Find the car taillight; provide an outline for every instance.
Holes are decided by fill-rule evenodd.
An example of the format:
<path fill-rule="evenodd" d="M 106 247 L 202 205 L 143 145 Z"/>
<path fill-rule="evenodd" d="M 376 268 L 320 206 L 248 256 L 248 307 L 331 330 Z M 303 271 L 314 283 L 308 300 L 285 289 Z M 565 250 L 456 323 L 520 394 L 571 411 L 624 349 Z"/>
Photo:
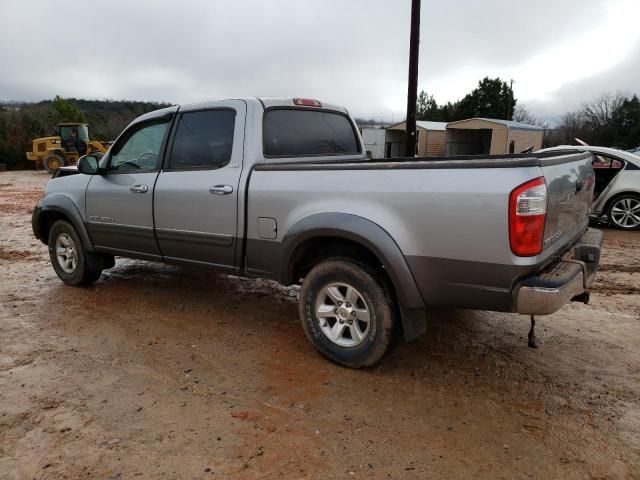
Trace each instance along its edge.
<path fill-rule="evenodd" d="M 511 192 L 509 202 L 509 226 L 510 246 L 513 253 L 519 256 L 534 256 L 542 252 L 543 246 L 543 240 L 547 209 L 547 188 L 543 176 L 519 186 Z"/>
<path fill-rule="evenodd" d="M 299 106 L 318 107 L 322 107 L 322 105 L 320 101 L 314 99 L 294 98 L 293 100 L 294 104 Z"/>

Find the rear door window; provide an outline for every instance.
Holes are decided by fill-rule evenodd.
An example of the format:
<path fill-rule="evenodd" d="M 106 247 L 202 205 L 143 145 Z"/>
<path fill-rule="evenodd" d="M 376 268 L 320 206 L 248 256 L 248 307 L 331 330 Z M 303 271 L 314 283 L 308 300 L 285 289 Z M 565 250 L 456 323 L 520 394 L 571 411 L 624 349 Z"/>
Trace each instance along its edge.
<path fill-rule="evenodd" d="M 360 147 L 353 126 L 347 116 L 338 113 L 315 110 L 291 109 L 272 109 L 265 112 L 263 123 L 263 148 L 265 157 L 287 157 L 310 156 L 343 155 L 360 154 Z"/>
<path fill-rule="evenodd" d="M 235 111 L 230 109 L 220 109 L 185 113 L 180 116 L 178 121 L 169 164 L 169 169 L 216 169 L 226 166 L 230 161 L 232 152 L 235 120 Z"/>

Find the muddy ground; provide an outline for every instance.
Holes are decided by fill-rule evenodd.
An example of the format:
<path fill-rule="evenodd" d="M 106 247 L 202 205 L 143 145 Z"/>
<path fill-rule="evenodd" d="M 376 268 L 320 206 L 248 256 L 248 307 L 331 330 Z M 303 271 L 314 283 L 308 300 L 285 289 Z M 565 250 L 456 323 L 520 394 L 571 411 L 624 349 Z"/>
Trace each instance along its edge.
<path fill-rule="evenodd" d="M 0 478 L 244 478 L 640 478 L 640 233 L 607 231 L 603 262 L 590 305 L 572 304 L 538 322 L 539 349 L 526 348 L 528 317 L 473 311 L 436 311 L 427 335 L 412 344 L 399 343 L 379 367 L 355 372 L 329 363 L 311 349 L 297 320 L 295 292 L 261 280 L 247 280 L 122 259 L 92 287 L 80 289 L 63 286 L 53 272 L 44 246 L 32 237 L 29 217 L 48 177 L 40 172 L 0 173 Z"/>

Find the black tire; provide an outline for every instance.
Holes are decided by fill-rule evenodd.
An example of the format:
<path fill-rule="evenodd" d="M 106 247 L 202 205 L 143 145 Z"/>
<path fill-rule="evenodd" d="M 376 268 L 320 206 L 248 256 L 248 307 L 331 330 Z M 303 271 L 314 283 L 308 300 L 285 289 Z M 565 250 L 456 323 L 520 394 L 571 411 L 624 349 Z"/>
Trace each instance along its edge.
<path fill-rule="evenodd" d="M 45 169 L 48 173 L 53 174 L 59 169 L 57 168 L 64 166 L 66 163 L 63 157 L 57 154 L 49 154 L 43 161 L 43 165 Z"/>
<path fill-rule="evenodd" d="M 57 275 L 65 284 L 73 286 L 84 286 L 92 284 L 100 277 L 102 270 L 91 268 L 87 259 L 87 255 L 80 239 L 73 226 L 68 222 L 64 220 L 58 220 L 52 226 L 49 232 L 48 243 L 49 254 L 52 265 Z M 63 265 L 56 250 L 61 244 L 63 239 L 66 239 L 67 244 L 71 246 L 73 258 L 75 256 L 75 264 L 72 263 Z"/>
<path fill-rule="evenodd" d="M 635 221 L 635 218 L 629 217 L 630 224 L 626 227 L 621 219 L 624 218 L 620 213 L 616 214 L 613 208 L 622 208 L 625 201 L 629 202 L 628 205 L 633 206 L 634 209 L 640 206 L 640 195 L 629 193 L 628 194 L 624 194 L 614 197 L 609 203 L 606 210 L 606 215 L 610 225 L 614 228 L 621 230 L 636 230 L 640 229 L 640 222 Z M 635 216 L 640 216 L 640 213 L 635 213 Z"/>
<path fill-rule="evenodd" d="M 381 360 L 387 352 L 391 343 L 395 320 L 395 308 L 390 290 L 380 275 L 376 271 L 357 261 L 346 258 L 333 258 L 319 263 L 305 277 L 300 294 L 299 312 L 303 328 L 312 345 L 323 355 L 334 362 L 350 368 L 359 368 L 372 366 Z M 330 299 L 325 292 L 333 284 L 352 286 L 355 290 L 368 313 L 368 320 L 366 334 L 359 328 L 362 335 L 355 346 L 343 346 L 330 339 L 326 329 L 336 325 L 340 318 L 337 314 L 335 318 L 328 320 L 332 325 L 327 324 L 327 318 L 319 319 L 316 310 L 327 305 L 318 306 L 320 301 L 325 302 Z M 352 334 L 345 331 L 351 327 L 344 324 L 343 331 L 352 339 Z M 318 300 L 324 296 L 325 300 Z M 344 304 L 350 306 L 349 302 Z"/>

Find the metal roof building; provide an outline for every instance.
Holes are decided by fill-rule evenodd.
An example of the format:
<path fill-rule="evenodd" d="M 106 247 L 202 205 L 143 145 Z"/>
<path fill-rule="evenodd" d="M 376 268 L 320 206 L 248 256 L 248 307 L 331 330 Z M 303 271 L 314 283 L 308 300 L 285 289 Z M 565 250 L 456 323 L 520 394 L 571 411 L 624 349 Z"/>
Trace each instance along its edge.
<path fill-rule="evenodd" d="M 417 132 L 417 147 L 416 151 L 418 156 L 443 156 L 445 152 L 445 142 L 447 123 L 445 122 L 424 121 L 416 120 Z M 406 139 L 406 122 L 404 121 L 387 127 L 388 140 L 392 145 L 388 148 L 389 156 L 404 156 L 404 151 Z M 392 144 L 398 144 L 397 148 Z M 397 154 L 395 150 L 399 150 Z"/>
<path fill-rule="evenodd" d="M 544 131 L 542 127 L 509 120 L 482 118 L 472 118 L 447 124 L 445 140 L 445 155 L 469 155 L 518 153 L 529 148 L 536 150 L 541 149 Z"/>

